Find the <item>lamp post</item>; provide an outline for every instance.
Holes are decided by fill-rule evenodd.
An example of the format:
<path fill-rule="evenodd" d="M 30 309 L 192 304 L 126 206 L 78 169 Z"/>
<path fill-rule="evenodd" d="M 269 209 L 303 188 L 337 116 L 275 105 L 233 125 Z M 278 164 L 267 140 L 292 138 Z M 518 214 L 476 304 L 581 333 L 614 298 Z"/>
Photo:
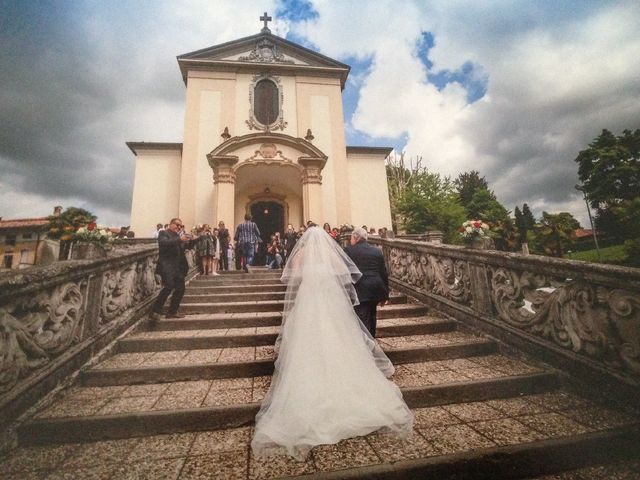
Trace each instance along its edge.
<path fill-rule="evenodd" d="M 594 226 L 590 208 L 589 204 L 584 187 L 579 185 L 575 185 L 575 189 L 583 193 L 583 198 L 584 198 L 587 209 L 589 219 L 592 231 L 593 238 L 597 253 L 598 260 L 601 264 L 602 261 L 601 254 L 598 243 L 597 237 L 596 230 Z"/>

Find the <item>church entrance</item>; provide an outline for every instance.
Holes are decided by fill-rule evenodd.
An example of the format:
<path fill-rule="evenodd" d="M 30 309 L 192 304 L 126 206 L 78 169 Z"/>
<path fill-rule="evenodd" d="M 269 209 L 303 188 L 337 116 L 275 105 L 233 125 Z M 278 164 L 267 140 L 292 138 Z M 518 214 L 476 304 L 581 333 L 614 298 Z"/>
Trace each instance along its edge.
<path fill-rule="evenodd" d="M 265 264 L 266 256 L 266 248 L 270 241 L 271 235 L 279 231 L 282 236 L 285 226 L 284 209 L 282 205 L 276 202 L 270 201 L 259 201 L 251 205 L 251 214 L 261 233 L 262 242 L 254 259 L 254 265 L 260 266 Z"/>

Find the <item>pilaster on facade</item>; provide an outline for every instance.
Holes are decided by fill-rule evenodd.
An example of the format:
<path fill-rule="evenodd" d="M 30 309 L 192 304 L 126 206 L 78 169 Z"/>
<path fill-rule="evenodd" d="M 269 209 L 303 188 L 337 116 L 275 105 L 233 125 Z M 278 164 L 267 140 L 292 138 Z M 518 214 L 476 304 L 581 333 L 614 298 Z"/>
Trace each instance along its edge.
<path fill-rule="evenodd" d="M 238 162 L 238 156 L 216 155 L 207 154 L 207 159 L 213 171 L 213 176 L 214 184 L 226 183 L 235 184 L 235 174 L 234 167 Z"/>
<path fill-rule="evenodd" d="M 322 185 L 322 177 L 321 172 L 327 160 L 326 158 L 312 158 L 308 157 L 304 158 L 300 157 L 298 161 L 303 167 L 301 178 L 303 185 L 312 184 Z"/>

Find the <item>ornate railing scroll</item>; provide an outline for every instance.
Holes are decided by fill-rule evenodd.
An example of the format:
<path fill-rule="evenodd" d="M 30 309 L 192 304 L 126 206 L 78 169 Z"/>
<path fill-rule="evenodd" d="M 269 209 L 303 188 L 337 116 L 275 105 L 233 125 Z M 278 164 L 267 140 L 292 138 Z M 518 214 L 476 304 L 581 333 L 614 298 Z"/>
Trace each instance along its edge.
<path fill-rule="evenodd" d="M 139 310 L 154 297 L 159 287 L 154 273 L 157 256 L 157 244 L 117 246 L 106 259 L 60 262 L 44 267 L 38 267 L 0 274 L 0 409 L 16 401 L 21 394 L 35 396 L 46 393 L 46 388 L 37 389 L 38 382 L 51 384 L 58 368 L 63 369 L 65 363 L 74 362 L 74 356 L 84 353 L 84 361 L 88 360 L 92 351 L 92 343 L 100 339 L 108 341 L 109 333 L 127 328 Z M 81 360 L 76 357 L 75 366 Z"/>
<path fill-rule="evenodd" d="M 521 337 L 565 354 L 603 372 L 607 372 L 628 383 L 640 386 L 640 269 L 609 266 L 530 255 L 471 249 L 456 246 L 440 245 L 392 239 L 372 239 L 371 242 L 382 246 L 393 283 L 398 288 L 428 296 L 432 303 L 438 303 L 460 318 L 474 318 L 513 332 L 520 332 Z"/>

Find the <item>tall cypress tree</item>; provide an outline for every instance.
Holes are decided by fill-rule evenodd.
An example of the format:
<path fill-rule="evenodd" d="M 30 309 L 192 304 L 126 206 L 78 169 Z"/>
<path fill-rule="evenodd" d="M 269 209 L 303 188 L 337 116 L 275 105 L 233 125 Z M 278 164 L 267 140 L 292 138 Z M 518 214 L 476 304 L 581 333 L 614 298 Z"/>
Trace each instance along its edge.
<path fill-rule="evenodd" d="M 532 213 L 527 203 L 524 203 L 523 206 L 522 212 L 525 224 L 527 230 L 531 230 L 535 226 L 536 222 L 535 218 Z"/>
<path fill-rule="evenodd" d="M 514 211 L 516 227 L 518 231 L 519 243 L 527 243 L 527 225 L 525 221 L 524 216 L 519 207 L 516 206 Z"/>

